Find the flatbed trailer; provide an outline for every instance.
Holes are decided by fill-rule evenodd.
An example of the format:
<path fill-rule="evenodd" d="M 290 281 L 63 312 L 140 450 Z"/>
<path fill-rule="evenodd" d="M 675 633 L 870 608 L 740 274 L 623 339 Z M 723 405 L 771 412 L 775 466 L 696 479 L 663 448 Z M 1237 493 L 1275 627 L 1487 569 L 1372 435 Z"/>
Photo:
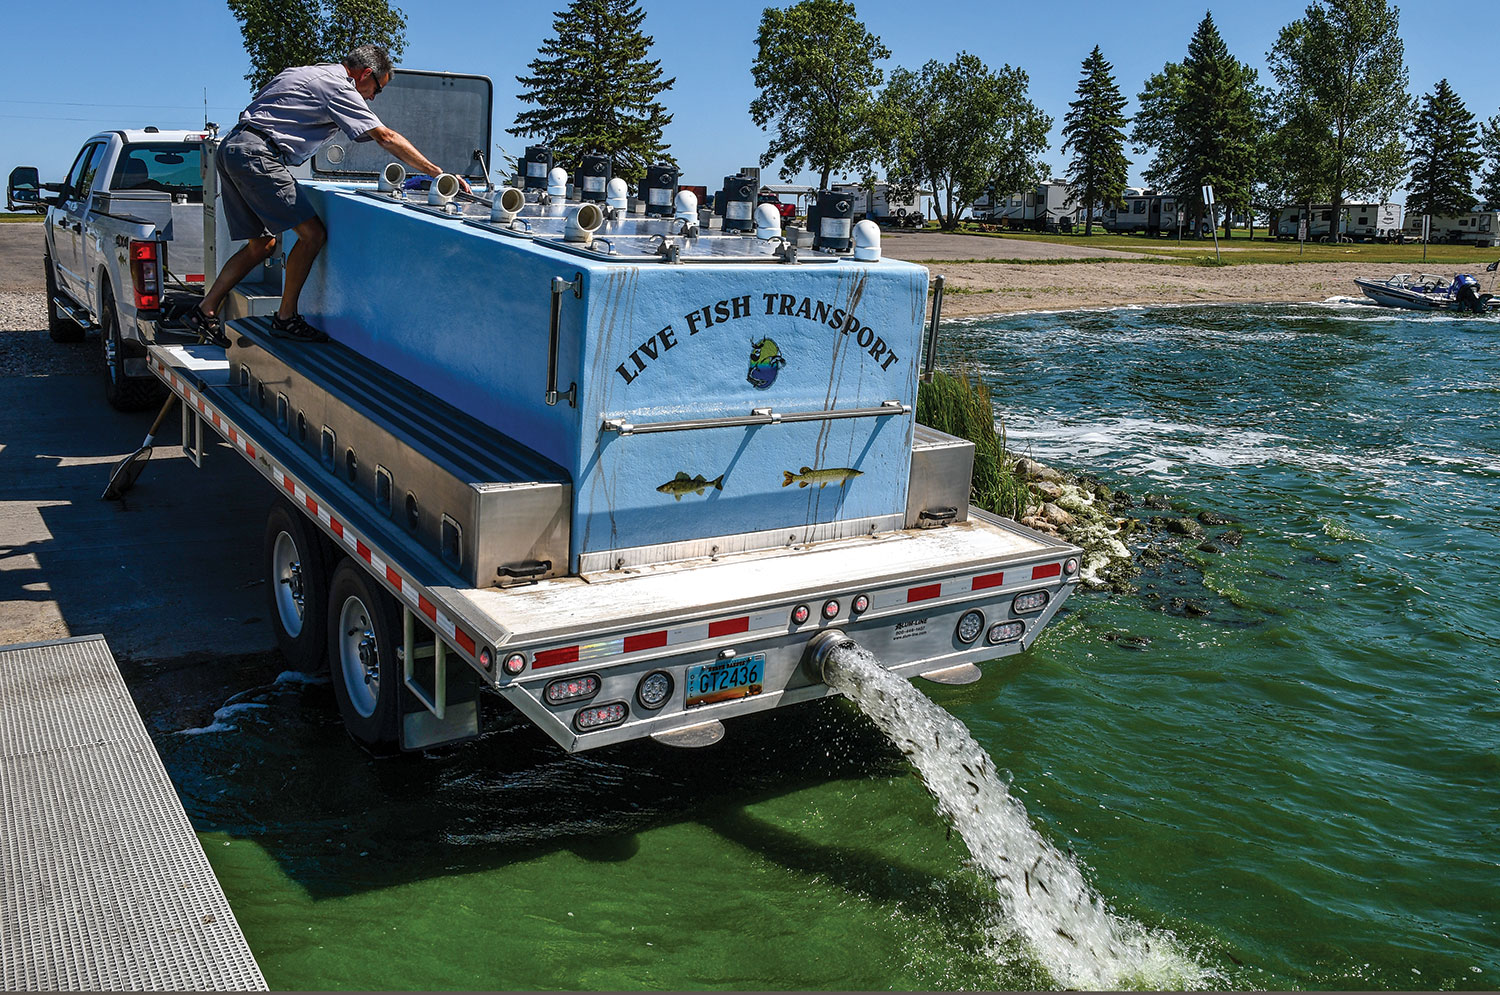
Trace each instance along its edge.
<path fill-rule="evenodd" d="M 632 213 L 621 180 L 574 194 L 545 149 L 528 149 L 523 186 L 462 195 L 450 176 L 408 192 L 399 164 L 363 169 L 357 149 L 314 157 L 306 192 L 332 234 L 301 294 L 301 310 L 332 339 L 316 344 L 276 338 L 266 317 L 279 290 L 259 286 L 226 305 L 228 348 L 191 342 L 170 318 L 156 324 L 149 368 L 182 402 L 183 447 L 197 464 L 226 447 L 251 463 L 276 492 L 260 552 L 278 645 L 295 668 L 329 670 L 342 717 L 353 738 L 371 751 L 413 750 L 478 736 L 496 713 L 524 717 L 570 752 L 646 738 L 689 747 L 718 741 L 726 719 L 832 695 L 818 668 L 818 648 L 834 638 L 858 640 L 894 672 L 952 683 L 979 679 L 977 665 L 1030 647 L 1079 581 L 1080 549 L 969 507 L 974 446 L 915 423 L 918 368 L 928 327 L 928 271 L 880 256 L 878 227 L 826 219 L 812 248 L 782 239 L 778 217 L 750 232 L 699 230 L 696 198 L 686 190 L 641 190 L 639 205 L 667 206 L 667 215 Z M 403 133 L 444 120 L 423 149 L 449 142 L 439 161 L 459 161 L 488 144 L 489 80 L 397 72 L 381 111 Z M 461 134 L 431 103 L 456 101 L 473 115 L 474 135 Z"/>

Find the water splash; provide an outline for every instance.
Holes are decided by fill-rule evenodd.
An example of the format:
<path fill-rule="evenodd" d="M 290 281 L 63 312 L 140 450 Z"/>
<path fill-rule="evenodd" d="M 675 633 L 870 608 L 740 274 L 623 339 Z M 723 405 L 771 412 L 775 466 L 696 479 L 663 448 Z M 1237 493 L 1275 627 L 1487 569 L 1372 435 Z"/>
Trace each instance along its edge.
<path fill-rule="evenodd" d="M 887 671 L 869 652 L 851 643 L 830 650 L 823 669 L 826 682 L 856 702 L 909 759 L 936 801 L 939 812 L 964 839 L 978 870 L 991 880 L 998 894 L 1006 927 L 1015 931 L 1059 986 L 1076 989 L 1170 988 L 1189 989 L 1213 986 L 1210 973 L 1195 962 L 1169 932 L 1151 930 L 1113 913 L 1085 879 L 1079 866 L 1035 831 L 1020 800 L 1010 793 L 990 758 L 962 723 L 927 699 L 906 680 Z"/>

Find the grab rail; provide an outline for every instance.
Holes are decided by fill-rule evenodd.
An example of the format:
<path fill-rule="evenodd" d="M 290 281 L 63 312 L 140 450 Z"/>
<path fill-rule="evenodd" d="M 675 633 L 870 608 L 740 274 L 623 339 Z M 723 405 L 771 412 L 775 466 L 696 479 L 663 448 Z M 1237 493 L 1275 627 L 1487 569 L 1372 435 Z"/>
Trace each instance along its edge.
<path fill-rule="evenodd" d="M 551 296 L 547 388 L 544 399 L 548 406 L 556 405 L 560 397 L 566 398 L 570 406 L 577 407 L 576 382 L 571 383 L 566 393 L 557 390 L 557 377 L 561 299 L 563 294 L 571 290 L 576 299 L 582 299 L 582 275 L 576 272 L 572 281 L 553 276 L 551 287 Z"/>
<path fill-rule="evenodd" d="M 601 432 L 614 432 L 621 436 L 718 428 L 735 427 L 887 416 L 911 413 L 911 406 L 896 400 L 888 400 L 875 407 L 803 412 L 778 413 L 769 408 L 754 408 L 749 415 L 694 419 L 634 424 L 620 418 L 603 420 Z"/>

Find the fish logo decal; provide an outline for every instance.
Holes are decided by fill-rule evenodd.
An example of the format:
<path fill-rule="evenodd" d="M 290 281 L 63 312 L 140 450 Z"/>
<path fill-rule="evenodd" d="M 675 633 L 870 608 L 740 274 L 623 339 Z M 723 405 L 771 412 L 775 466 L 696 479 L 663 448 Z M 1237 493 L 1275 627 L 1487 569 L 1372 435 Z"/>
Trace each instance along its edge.
<path fill-rule="evenodd" d="M 831 483 L 842 486 L 848 481 L 863 474 L 861 471 L 850 468 L 835 468 L 813 469 L 807 466 L 802 466 L 800 473 L 794 474 L 790 471 L 783 471 L 784 477 L 783 488 L 796 482 L 799 488 L 815 484 L 821 488 Z"/>
<path fill-rule="evenodd" d="M 786 358 L 782 355 L 776 342 L 768 336 L 757 341 L 752 340 L 749 366 L 747 381 L 756 388 L 762 390 L 768 389 L 776 380 L 779 370 L 786 365 Z"/>
<path fill-rule="evenodd" d="M 686 494 L 695 493 L 703 496 L 709 488 L 722 492 L 723 474 L 712 480 L 706 479 L 701 473 L 690 478 L 685 471 L 679 471 L 674 478 L 655 488 L 658 492 L 672 495 L 678 502 Z"/>

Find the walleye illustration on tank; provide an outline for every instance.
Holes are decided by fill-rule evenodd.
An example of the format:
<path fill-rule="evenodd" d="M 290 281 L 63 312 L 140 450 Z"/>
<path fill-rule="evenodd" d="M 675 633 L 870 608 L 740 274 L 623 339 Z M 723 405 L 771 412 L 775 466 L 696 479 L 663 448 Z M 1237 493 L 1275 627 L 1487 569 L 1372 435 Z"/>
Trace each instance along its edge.
<path fill-rule="evenodd" d="M 658 492 L 671 495 L 679 502 L 685 494 L 704 495 L 709 488 L 722 492 L 724 473 L 711 480 L 705 478 L 701 473 L 691 477 L 684 471 L 679 471 L 674 478 L 655 488 Z"/>

